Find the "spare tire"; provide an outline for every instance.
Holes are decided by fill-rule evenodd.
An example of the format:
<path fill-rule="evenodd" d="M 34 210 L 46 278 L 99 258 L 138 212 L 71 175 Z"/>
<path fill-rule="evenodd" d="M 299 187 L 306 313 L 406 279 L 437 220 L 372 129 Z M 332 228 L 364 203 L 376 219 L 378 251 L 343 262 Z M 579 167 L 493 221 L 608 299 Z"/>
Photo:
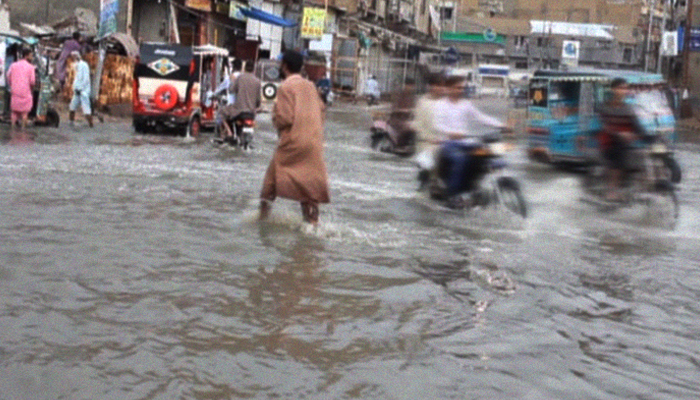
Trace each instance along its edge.
<path fill-rule="evenodd" d="M 262 93 L 266 100 L 272 100 L 276 97 L 277 87 L 274 83 L 266 83 L 262 88 Z"/>
<path fill-rule="evenodd" d="M 164 84 L 157 88 L 154 94 L 154 100 L 156 107 L 162 110 L 166 111 L 172 109 L 176 104 L 178 100 L 178 94 L 177 89 L 173 86 L 168 84 Z"/>

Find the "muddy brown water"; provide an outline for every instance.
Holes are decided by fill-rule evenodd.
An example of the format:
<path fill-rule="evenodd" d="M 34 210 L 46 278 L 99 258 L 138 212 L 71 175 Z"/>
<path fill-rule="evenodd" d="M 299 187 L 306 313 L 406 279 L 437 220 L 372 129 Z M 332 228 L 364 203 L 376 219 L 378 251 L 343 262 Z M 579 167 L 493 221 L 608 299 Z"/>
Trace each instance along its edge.
<path fill-rule="evenodd" d="M 330 110 L 325 134 L 333 204 L 322 206 L 320 227 L 314 230 L 300 222 L 298 204 L 281 200 L 276 203 L 270 223 L 256 222 L 257 193 L 275 142 L 268 115 L 259 117 L 255 149 L 248 154 L 213 147 L 207 140 L 189 142 L 175 136 L 136 136 L 126 121 L 112 121 L 91 130 L 84 126 L 34 130 L 24 137 L 10 136 L 4 126 L 0 132 L 0 399 L 219 399 L 252 398 L 317 399 L 694 399 L 699 397 L 700 357 L 700 211 L 700 152 L 690 144 L 677 152 L 685 177 L 679 188 L 681 216 L 676 229 L 668 229 L 644 209 L 603 213 L 580 201 L 578 175 L 527 162 L 519 150 L 510 155 L 511 171 L 522 183 L 531 213 L 526 221 L 488 210 L 465 213 L 447 211 L 416 192 L 415 168 L 409 160 L 376 153 L 368 148 L 369 111 L 361 105 L 338 105 Z M 481 107 L 502 114 L 502 106 L 484 102 Z"/>

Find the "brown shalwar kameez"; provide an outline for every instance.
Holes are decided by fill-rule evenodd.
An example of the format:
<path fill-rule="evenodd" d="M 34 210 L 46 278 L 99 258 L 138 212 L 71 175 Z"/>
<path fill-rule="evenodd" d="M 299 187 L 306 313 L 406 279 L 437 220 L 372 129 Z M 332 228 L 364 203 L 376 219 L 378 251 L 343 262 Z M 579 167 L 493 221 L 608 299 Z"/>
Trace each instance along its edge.
<path fill-rule="evenodd" d="M 330 202 L 327 171 L 324 159 L 323 134 L 324 106 L 313 83 L 297 74 L 292 74 L 279 87 L 272 117 L 273 123 L 278 130 L 279 142 L 265 176 L 261 193 L 261 200 L 271 201 L 278 197 L 299 201 L 306 218 L 308 213 L 317 212 L 316 204 Z M 317 215 L 311 215 L 312 220 L 317 220 Z"/>

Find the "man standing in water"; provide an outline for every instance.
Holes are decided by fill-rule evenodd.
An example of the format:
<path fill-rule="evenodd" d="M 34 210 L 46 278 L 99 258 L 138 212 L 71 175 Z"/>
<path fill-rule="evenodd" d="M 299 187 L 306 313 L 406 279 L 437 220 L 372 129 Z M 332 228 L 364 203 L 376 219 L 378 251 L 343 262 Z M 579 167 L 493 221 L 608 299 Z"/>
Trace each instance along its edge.
<path fill-rule="evenodd" d="M 15 129 L 18 117 L 21 121 L 22 132 L 26 129 L 28 113 L 32 110 L 33 102 L 32 89 L 36 82 L 35 69 L 31 62 L 33 57 L 31 49 L 26 48 L 22 50 L 22 59 L 12 64 L 7 73 L 7 80 L 10 87 L 11 99 L 10 103 L 11 117 L 11 130 Z"/>
<path fill-rule="evenodd" d="M 71 55 L 75 63 L 75 76 L 73 84 L 73 96 L 69 106 L 69 119 L 71 124 L 73 124 L 75 119 L 75 113 L 78 107 L 81 106 L 84 115 L 87 120 L 90 127 L 93 127 L 93 123 L 90 100 L 91 89 L 90 72 L 88 64 L 82 59 L 80 54 L 77 50 L 71 53 Z"/>
<path fill-rule="evenodd" d="M 316 226 L 319 218 L 319 203 L 330 203 L 327 172 L 324 159 L 323 140 L 324 106 L 313 83 L 301 77 L 300 73 L 303 63 L 303 55 L 297 51 L 289 50 L 284 53 L 280 69 L 281 74 L 285 79 L 279 87 L 276 104 L 273 109 L 272 120 L 278 131 L 279 139 L 276 150 L 266 173 L 260 197 L 260 219 L 268 218 L 272 203 L 277 196 L 299 201 L 304 221 Z"/>

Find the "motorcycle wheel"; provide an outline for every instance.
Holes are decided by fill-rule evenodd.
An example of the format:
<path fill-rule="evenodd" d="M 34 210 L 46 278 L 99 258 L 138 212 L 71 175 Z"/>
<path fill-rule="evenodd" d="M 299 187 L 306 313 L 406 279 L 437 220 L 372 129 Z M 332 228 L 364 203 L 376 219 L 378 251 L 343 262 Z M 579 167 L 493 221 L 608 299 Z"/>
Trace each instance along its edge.
<path fill-rule="evenodd" d="M 664 166 L 668 169 L 669 173 L 670 181 L 673 183 L 680 183 L 682 175 L 681 169 L 679 165 L 675 159 L 671 156 L 663 157 Z"/>
<path fill-rule="evenodd" d="M 47 110 L 47 113 L 46 118 L 47 116 L 46 123 L 47 125 L 53 127 L 59 127 L 60 121 L 60 117 L 58 113 L 55 109 L 51 108 Z"/>
<path fill-rule="evenodd" d="M 527 207 L 519 183 L 514 179 L 510 177 L 500 177 L 497 181 L 497 188 L 496 188 L 499 201 L 510 211 L 524 218 L 527 217 Z"/>
<path fill-rule="evenodd" d="M 373 149 L 382 152 L 388 153 L 392 153 L 394 150 L 394 146 L 390 139 L 386 136 L 383 136 L 373 141 L 372 145 Z"/>
<path fill-rule="evenodd" d="M 591 165 L 588 169 L 584 174 L 581 181 L 584 191 L 590 194 L 597 196 L 601 196 L 604 194 L 605 186 L 604 180 L 605 170 L 604 166 L 596 165 Z"/>
<path fill-rule="evenodd" d="M 663 217 L 668 219 L 670 227 L 673 228 L 676 226 L 679 216 L 679 203 L 677 195 L 672 183 L 664 180 L 656 183 L 656 194 L 663 199 L 659 206 L 667 208 L 658 210 L 659 214 Z"/>

